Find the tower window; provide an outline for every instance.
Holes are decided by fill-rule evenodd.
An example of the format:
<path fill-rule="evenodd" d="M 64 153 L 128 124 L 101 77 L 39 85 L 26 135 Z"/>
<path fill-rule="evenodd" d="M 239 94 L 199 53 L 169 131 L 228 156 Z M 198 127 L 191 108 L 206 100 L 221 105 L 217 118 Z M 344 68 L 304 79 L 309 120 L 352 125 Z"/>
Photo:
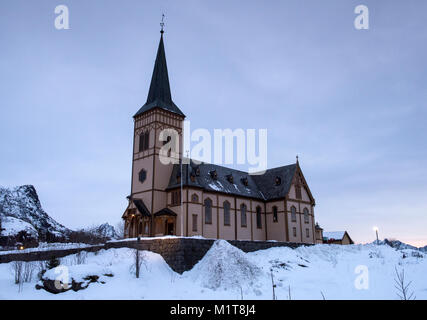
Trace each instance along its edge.
<path fill-rule="evenodd" d="M 278 175 L 275 179 L 275 182 L 276 186 L 280 185 L 281 183 L 281 179 Z"/>
<path fill-rule="evenodd" d="M 139 173 L 139 180 L 142 184 L 146 179 L 147 175 L 147 173 L 143 168 Z"/>
<path fill-rule="evenodd" d="M 174 206 L 180 205 L 181 201 L 181 194 L 180 190 L 176 190 L 171 192 L 171 204 Z"/>
<path fill-rule="evenodd" d="M 148 150 L 149 146 L 149 131 L 148 131 L 141 133 L 139 136 L 139 152 L 141 152 L 147 150 Z"/>

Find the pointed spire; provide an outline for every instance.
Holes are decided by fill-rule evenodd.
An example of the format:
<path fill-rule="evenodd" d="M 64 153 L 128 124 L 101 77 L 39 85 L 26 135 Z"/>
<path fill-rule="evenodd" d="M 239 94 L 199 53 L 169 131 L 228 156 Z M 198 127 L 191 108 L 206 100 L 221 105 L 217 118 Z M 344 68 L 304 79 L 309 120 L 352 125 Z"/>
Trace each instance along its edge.
<path fill-rule="evenodd" d="M 172 100 L 167 67 L 164 45 L 163 39 L 164 29 L 163 30 L 164 24 L 162 17 L 161 28 L 161 35 L 156 58 L 148 95 L 147 100 L 144 106 L 136 113 L 134 117 L 135 117 L 153 108 L 158 107 L 180 115 L 185 117 L 181 110 L 176 106 Z"/>
<path fill-rule="evenodd" d="M 159 44 L 153 72 L 149 91 L 146 104 L 152 103 L 159 100 L 167 104 L 172 104 L 172 100 L 168 75 L 163 38 L 163 33 L 161 33 L 160 43 Z"/>

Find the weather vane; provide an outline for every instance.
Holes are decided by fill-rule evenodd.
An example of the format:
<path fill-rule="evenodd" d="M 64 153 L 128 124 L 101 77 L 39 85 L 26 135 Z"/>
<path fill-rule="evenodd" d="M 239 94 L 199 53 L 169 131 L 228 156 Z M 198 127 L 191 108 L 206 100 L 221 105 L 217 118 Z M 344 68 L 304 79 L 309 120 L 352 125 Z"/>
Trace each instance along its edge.
<path fill-rule="evenodd" d="M 160 24 L 161 28 L 161 33 L 164 33 L 164 19 L 165 15 L 163 13 L 162 15 L 162 19 Z"/>

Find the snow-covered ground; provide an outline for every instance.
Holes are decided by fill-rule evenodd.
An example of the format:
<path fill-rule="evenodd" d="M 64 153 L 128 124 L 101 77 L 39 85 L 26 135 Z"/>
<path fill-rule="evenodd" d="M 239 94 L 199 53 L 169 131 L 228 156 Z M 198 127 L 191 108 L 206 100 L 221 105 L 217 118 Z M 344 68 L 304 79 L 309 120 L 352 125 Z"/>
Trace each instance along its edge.
<path fill-rule="evenodd" d="M 394 286 L 395 268 L 404 269 L 407 281 L 411 281 L 410 290 L 414 292 L 417 299 L 427 299 L 427 256 L 415 250 L 397 250 L 385 245 L 318 245 L 293 249 L 283 247 L 257 251 L 252 253 L 244 253 L 226 242 L 218 240 L 203 259 L 191 270 L 180 275 L 171 270 L 160 255 L 146 251 L 141 252 L 144 259 L 141 269 L 141 277 L 136 279 L 134 273 L 134 249 L 117 249 L 103 250 L 97 253 L 86 253 L 84 258 L 73 255 L 61 259 L 62 265 L 67 266 L 69 275 L 80 279 L 88 275 L 98 274 L 104 283 L 91 283 L 87 289 L 76 292 L 70 291 L 54 295 L 43 290 L 35 290 L 37 281 L 35 273 L 32 282 L 24 283 L 21 290 L 14 283 L 13 263 L 0 264 L 0 299 L 238 299 L 272 299 L 272 288 L 271 269 L 276 287 L 277 299 L 290 299 L 338 299 L 398 299 L 397 292 Z M 368 289 L 357 289 L 355 285 L 361 275 L 354 270 L 363 271 Z M 112 273 L 113 277 L 105 276 Z"/>

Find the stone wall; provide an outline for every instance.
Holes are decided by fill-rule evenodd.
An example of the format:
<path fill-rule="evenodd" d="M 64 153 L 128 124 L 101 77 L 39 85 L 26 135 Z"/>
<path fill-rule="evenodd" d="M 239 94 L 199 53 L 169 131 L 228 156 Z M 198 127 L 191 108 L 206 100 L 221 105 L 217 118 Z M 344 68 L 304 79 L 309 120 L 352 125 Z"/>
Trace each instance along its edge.
<path fill-rule="evenodd" d="M 103 244 L 83 248 L 67 249 L 60 249 L 45 251 L 25 252 L 21 252 L 5 254 L 0 254 L 0 263 L 7 263 L 13 261 L 39 261 L 48 260 L 54 257 L 59 258 L 63 257 L 83 251 L 90 252 L 95 252 L 103 249 L 107 250 L 113 248 L 137 248 L 154 252 L 160 254 L 172 269 L 179 273 L 189 270 L 201 259 L 211 247 L 215 240 L 211 239 L 179 238 L 172 238 L 146 239 L 141 239 L 138 243 L 136 240 L 109 242 Z M 282 242 L 256 241 L 248 241 L 230 240 L 229 243 L 245 252 L 251 252 L 276 247 L 287 247 L 296 248 L 305 244 Z"/>

